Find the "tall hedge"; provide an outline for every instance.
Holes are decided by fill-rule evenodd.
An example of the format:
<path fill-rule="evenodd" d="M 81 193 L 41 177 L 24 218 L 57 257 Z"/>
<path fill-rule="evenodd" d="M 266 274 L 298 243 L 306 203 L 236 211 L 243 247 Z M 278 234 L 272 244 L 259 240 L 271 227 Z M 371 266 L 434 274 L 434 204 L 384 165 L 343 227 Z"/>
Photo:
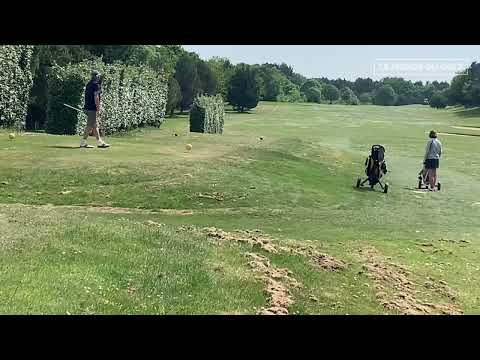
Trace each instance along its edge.
<path fill-rule="evenodd" d="M 167 100 L 167 80 L 165 76 L 145 66 L 129 66 L 121 64 L 105 64 L 99 61 L 68 65 L 63 67 L 53 66 L 48 76 L 48 97 L 46 131 L 55 134 L 81 134 L 87 121 L 86 115 L 66 107 L 64 103 L 83 109 L 85 86 L 90 79 L 91 69 L 97 69 L 102 75 L 101 111 L 99 121 L 101 129 L 107 134 L 143 126 L 160 126 L 164 119 Z"/>
<path fill-rule="evenodd" d="M 20 130 L 24 129 L 26 119 L 29 97 L 33 82 L 33 78 L 31 70 L 31 62 L 33 50 L 33 46 L 25 45 L 0 45 L 0 127 L 8 127 L 13 126 Z"/>
<path fill-rule="evenodd" d="M 209 133 L 214 134 L 222 134 L 223 130 L 225 113 L 223 97 L 220 94 L 215 96 L 199 96 L 194 101 L 190 113 L 190 131 L 193 132 Z"/>

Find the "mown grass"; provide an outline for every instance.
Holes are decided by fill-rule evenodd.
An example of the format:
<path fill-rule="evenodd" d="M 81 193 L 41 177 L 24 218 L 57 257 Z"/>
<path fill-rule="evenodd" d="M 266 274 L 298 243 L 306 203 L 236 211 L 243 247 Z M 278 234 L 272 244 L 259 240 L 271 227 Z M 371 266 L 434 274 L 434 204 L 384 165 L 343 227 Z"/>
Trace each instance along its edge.
<path fill-rule="evenodd" d="M 439 170 L 443 189 L 440 193 L 420 193 L 415 190 L 428 130 L 468 133 L 476 131 L 453 127 L 480 126 L 480 118 L 462 116 L 458 109 L 436 110 L 421 106 L 390 107 L 263 103 L 248 114 L 227 113 L 224 136 L 189 134 L 186 115 L 168 120 L 161 129 L 145 129 L 109 139 L 111 149 L 77 149 L 78 137 L 26 134 L 10 141 L 6 132 L 0 132 L 0 226 L 0 313 L 104 313 L 189 314 L 254 313 L 268 301 L 262 281 L 251 271 L 244 253 L 251 250 L 245 245 L 220 245 L 198 233 L 179 230 L 182 225 L 216 226 L 226 230 L 259 229 L 273 237 L 277 243 L 312 243 L 320 250 L 350 263 L 345 271 L 334 272 L 318 269 L 300 256 L 265 253 L 275 266 L 289 268 L 304 287 L 293 292 L 295 300 L 290 313 L 332 313 L 369 314 L 388 313 L 375 298 L 374 284 L 360 271 L 362 264 L 357 251 L 366 246 L 374 246 L 385 256 L 411 270 L 413 279 L 421 285 L 427 276 L 443 279 L 458 295 L 458 305 L 467 313 L 478 313 L 480 265 L 476 255 L 479 250 L 480 188 L 480 137 L 440 135 L 446 151 Z M 363 164 L 371 145 L 381 143 L 387 150 L 389 193 L 356 190 L 353 186 L 357 176 L 363 175 Z M 198 193 L 224 193 L 223 201 L 198 197 Z M 432 243 L 437 253 L 422 252 L 420 243 Z M 421 287 L 419 296 L 441 301 Z M 109 206 L 114 210 L 94 211 L 91 206 Z M 114 208 L 142 209 L 146 211 L 118 212 Z M 194 144 L 191 153 L 184 148 L 187 143 Z"/>

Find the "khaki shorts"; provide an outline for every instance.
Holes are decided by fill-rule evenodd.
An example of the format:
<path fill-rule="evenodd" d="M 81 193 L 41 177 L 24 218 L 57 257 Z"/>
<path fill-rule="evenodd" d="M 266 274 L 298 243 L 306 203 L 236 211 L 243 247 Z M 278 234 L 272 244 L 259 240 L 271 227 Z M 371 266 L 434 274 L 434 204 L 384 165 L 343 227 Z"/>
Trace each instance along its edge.
<path fill-rule="evenodd" d="M 91 128 L 95 128 L 98 127 L 97 120 L 97 111 L 86 110 L 87 118 L 87 127 Z"/>

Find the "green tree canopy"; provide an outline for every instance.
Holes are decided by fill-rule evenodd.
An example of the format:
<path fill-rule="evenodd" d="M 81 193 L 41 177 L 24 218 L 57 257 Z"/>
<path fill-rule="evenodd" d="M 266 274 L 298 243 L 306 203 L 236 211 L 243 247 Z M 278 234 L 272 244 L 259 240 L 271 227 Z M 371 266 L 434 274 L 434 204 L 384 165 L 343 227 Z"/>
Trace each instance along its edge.
<path fill-rule="evenodd" d="M 236 68 L 234 73 L 231 79 L 228 94 L 228 101 L 234 108 L 241 112 L 245 111 L 247 109 L 251 109 L 257 106 L 259 99 L 259 87 L 255 72 L 250 65 L 243 64 L 239 64 Z"/>

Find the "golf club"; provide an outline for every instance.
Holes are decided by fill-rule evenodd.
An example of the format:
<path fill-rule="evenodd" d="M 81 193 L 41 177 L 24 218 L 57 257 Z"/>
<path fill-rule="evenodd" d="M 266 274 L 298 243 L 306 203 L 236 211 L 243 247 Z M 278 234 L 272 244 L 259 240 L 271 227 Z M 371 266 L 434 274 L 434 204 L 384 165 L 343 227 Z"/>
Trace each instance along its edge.
<path fill-rule="evenodd" d="M 79 112 L 83 112 L 82 113 L 85 111 L 78 108 L 72 106 L 64 103 L 63 105 L 70 108 L 75 110 Z"/>
<path fill-rule="evenodd" d="M 63 103 L 63 105 L 79 112 L 84 113 L 85 113 L 85 111 L 80 109 L 67 104 Z M 99 135 L 105 137 L 105 132 L 103 131 L 99 128 Z M 92 132 L 90 132 L 90 135 L 92 135 Z"/>

